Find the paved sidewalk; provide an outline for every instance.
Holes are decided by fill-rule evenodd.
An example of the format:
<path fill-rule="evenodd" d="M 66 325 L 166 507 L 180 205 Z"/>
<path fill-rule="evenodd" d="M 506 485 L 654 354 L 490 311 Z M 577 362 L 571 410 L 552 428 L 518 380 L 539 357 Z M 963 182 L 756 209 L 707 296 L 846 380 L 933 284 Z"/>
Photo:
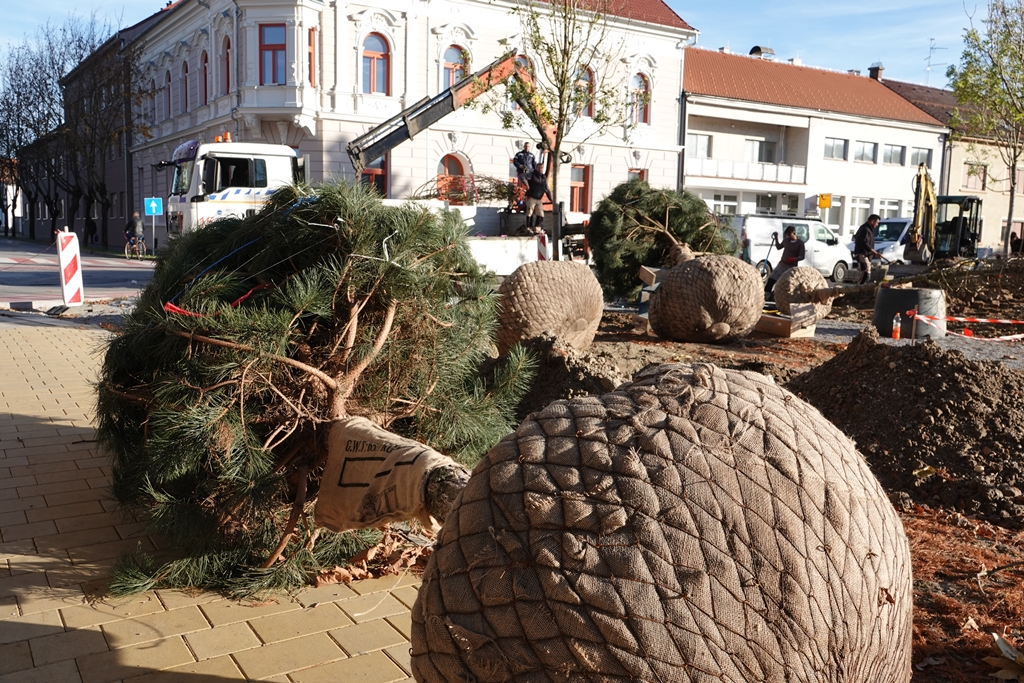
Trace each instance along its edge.
<path fill-rule="evenodd" d="M 119 519 L 107 491 L 110 475 L 109 460 L 98 448 L 92 426 L 93 394 L 89 383 L 95 378 L 106 333 L 99 329 L 31 315 L 2 314 L 0 322 L 0 563 L 0 683 L 212 683 L 230 680 L 268 680 L 277 683 L 380 682 L 409 680 L 410 612 L 418 584 L 413 580 L 382 579 L 306 590 L 296 596 L 281 595 L 258 605 L 235 602 L 213 594 L 158 590 L 120 601 L 104 597 L 108 571 L 121 553 L 139 547 L 151 550 L 160 544 L 145 535 L 144 525 Z"/>

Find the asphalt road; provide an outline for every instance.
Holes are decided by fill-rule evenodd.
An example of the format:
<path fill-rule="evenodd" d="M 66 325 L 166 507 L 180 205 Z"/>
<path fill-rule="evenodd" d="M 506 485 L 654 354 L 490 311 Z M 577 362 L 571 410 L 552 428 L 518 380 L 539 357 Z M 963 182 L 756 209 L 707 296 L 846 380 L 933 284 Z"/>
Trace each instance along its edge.
<path fill-rule="evenodd" d="M 58 257 L 55 246 L 36 242 L 0 238 L 0 307 L 9 308 L 11 303 L 35 301 L 61 303 L 61 295 Z M 155 261 L 128 261 L 121 255 L 112 255 L 83 248 L 81 255 L 84 294 L 86 302 L 137 297 L 140 291 L 151 279 Z"/>

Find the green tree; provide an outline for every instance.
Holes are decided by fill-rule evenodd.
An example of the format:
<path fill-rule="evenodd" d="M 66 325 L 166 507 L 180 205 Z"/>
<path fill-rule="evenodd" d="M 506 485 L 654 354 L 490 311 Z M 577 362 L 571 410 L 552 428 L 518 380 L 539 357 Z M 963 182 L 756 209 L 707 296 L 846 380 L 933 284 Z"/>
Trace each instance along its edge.
<path fill-rule="evenodd" d="M 1007 225 L 1012 227 L 1017 183 L 1017 172 L 1024 154 L 1024 2 L 1020 0 L 990 0 L 988 14 L 980 29 L 972 25 L 964 34 L 964 48 L 959 64 L 950 66 L 947 75 L 959 104 L 951 122 L 954 137 L 967 143 L 970 153 L 983 163 L 993 155 L 1003 162 L 1008 172 L 1009 205 Z M 1009 228 L 1004 239 L 1004 253 L 1009 254 Z M 998 172 L 989 174 L 990 179 L 999 180 Z"/>
<path fill-rule="evenodd" d="M 607 294 L 631 299 L 641 287 L 638 275 L 641 266 L 663 267 L 673 246 L 686 242 L 695 252 L 732 253 L 736 247 L 721 231 L 717 221 L 704 201 L 695 195 L 685 191 L 654 190 L 644 180 L 634 179 L 615 188 L 591 214 L 588 235 L 598 279 Z"/>
<path fill-rule="evenodd" d="M 368 190 L 339 184 L 310 189 L 280 189 L 262 211 L 246 219 L 226 218 L 174 241 L 122 331 L 109 342 L 98 388 L 98 435 L 113 457 L 113 493 L 123 510 L 149 519 L 151 530 L 173 541 L 181 557 L 160 566 L 136 558 L 121 565 L 112 589 L 124 593 L 162 586 L 205 586 L 245 594 L 302 584 L 320 569 L 340 564 L 367 540 L 367 534 L 336 534 L 317 528 L 310 513 L 327 456 L 327 437 L 332 421 L 355 414 L 470 464 L 514 428 L 514 410 L 532 375 L 530 359 L 518 348 L 485 379 L 478 368 L 489 355 L 496 319 L 494 287 L 470 255 L 459 214 L 385 205 Z"/>

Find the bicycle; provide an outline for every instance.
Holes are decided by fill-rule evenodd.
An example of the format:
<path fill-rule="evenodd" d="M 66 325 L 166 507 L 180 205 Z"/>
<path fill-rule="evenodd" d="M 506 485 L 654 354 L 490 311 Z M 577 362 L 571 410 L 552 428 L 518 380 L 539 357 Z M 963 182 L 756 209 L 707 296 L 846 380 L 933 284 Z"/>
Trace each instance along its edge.
<path fill-rule="evenodd" d="M 147 254 L 147 248 L 144 237 L 135 238 L 134 236 L 127 238 L 124 250 L 124 254 L 126 259 L 138 258 L 141 261 Z"/>

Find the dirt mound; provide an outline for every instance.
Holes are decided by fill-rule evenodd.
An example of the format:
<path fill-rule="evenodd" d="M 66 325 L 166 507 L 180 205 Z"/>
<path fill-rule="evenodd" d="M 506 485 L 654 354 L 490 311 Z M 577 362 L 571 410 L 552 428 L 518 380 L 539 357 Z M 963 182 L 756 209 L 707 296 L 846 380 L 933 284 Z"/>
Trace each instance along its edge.
<path fill-rule="evenodd" d="M 789 382 L 788 388 L 810 402 L 855 441 L 897 506 L 907 508 L 913 502 L 962 510 L 1015 529 L 1024 523 L 1024 376 L 997 362 L 974 362 L 955 351 L 945 351 L 932 343 L 896 346 L 880 344 L 873 329 L 860 334 L 843 353 Z"/>

